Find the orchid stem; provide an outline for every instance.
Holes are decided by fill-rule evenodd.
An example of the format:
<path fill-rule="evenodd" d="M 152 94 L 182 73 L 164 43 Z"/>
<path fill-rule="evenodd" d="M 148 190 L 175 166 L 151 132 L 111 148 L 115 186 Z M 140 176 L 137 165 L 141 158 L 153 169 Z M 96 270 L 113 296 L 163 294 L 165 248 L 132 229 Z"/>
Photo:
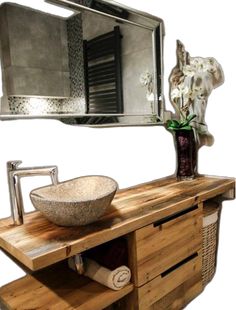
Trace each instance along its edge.
<path fill-rule="evenodd" d="M 186 118 L 182 111 L 181 112 L 181 108 L 180 110 L 178 106 L 174 101 L 173 99 L 172 104 L 173 104 L 175 109 L 177 112 L 178 113 L 179 113 L 183 120 L 184 119 Z"/>

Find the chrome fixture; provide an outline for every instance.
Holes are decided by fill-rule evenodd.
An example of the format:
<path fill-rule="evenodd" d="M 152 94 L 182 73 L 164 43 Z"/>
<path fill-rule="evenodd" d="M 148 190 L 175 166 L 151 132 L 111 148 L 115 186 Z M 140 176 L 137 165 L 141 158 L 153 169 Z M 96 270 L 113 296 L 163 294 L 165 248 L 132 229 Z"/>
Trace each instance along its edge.
<path fill-rule="evenodd" d="M 85 268 L 82 254 L 80 253 L 78 254 L 77 254 L 73 256 L 68 259 L 68 266 L 72 269 L 74 270 L 80 275 L 84 274 L 85 270 Z"/>
<path fill-rule="evenodd" d="M 8 181 L 10 200 L 12 217 L 15 225 L 22 225 L 24 221 L 23 217 L 24 213 L 23 199 L 22 194 L 20 180 L 23 177 L 40 176 L 49 175 L 51 178 L 52 184 L 58 184 L 58 170 L 57 166 L 49 166 L 33 167 L 17 168 L 23 162 L 18 160 L 7 161 L 7 169 Z"/>

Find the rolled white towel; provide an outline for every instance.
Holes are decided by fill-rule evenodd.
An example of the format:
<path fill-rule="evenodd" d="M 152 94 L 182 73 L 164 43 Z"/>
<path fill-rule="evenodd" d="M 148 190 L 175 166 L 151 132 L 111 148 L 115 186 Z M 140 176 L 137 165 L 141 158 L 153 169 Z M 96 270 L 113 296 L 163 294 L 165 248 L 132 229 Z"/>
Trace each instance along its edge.
<path fill-rule="evenodd" d="M 113 270 L 110 270 L 104 267 L 103 267 L 93 260 L 92 260 L 88 258 L 83 258 L 85 270 L 84 275 L 101 284 L 114 290 L 119 290 L 121 289 L 130 282 L 131 276 L 131 272 L 129 268 L 125 266 L 121 266 Z M 71 263 L 70 259 L 69 262 L 69 267 L 75 270 L 76 270 L 75 266 Z"/>

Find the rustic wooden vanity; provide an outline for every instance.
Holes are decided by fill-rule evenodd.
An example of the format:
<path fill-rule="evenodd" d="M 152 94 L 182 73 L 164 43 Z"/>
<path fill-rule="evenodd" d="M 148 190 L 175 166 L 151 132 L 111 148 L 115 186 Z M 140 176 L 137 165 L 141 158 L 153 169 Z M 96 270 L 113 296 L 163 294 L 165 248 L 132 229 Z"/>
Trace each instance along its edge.
<path fill-rule="evenodd" d="M 157 180 L 118 191 L 110 207 L 100 221 L 86 226 L 69 228 L 56 226 L 48 221 L 38 212 L 29 213 L 25 217 L 25 224 L 21 226 L 13 226 L 11 217 L 0 221 L 0 247 L 14 260 L 23 266 L 29 272 L 26 276 L 0 288 L 0 301 L 1 309 L 73 309 L 88 310 L 111 309 L 147 309 L 151 310 L 160 309 L 181 309 L 193 299 L 202 292 L 202 227 L 203 207 L 208 201 L 213 200 L 221 201 L 227 199 L 235 199 L 235 180 L 231 178 L 226 178 L 206 176 L 200 176 L 191 181 L 177 181 L 172 177 Z M 130 284 L 118 291 L 114 291 L 99 284 L 70 270 L 67 265 L 67 258 L 121 237 L 125 238 L 127 243 L 129 267 L 132 272 L 132 279 Z"/>

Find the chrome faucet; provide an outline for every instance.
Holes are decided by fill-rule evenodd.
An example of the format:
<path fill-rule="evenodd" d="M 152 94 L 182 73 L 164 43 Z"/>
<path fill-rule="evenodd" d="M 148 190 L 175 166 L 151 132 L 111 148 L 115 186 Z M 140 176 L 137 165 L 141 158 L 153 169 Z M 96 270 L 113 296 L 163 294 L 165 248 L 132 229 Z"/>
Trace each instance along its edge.
<path fill-rule="evenodd" d="M 22 225 L 24 221 L 23 217 L 24 213 L 23 199 L 22 194 L 20 180 L 22 177 L 39 176 L 49 175 L 51 178 L 52 184 L 58 184 L 58 170 L 57 166 L 49 166 L 33 167 L 17 168 L 23 162 L 18 160 L 12 161 L 7 161 L 7 169 L 8 181 L 10 200 L 12 217 L 15 225 Z"/>

